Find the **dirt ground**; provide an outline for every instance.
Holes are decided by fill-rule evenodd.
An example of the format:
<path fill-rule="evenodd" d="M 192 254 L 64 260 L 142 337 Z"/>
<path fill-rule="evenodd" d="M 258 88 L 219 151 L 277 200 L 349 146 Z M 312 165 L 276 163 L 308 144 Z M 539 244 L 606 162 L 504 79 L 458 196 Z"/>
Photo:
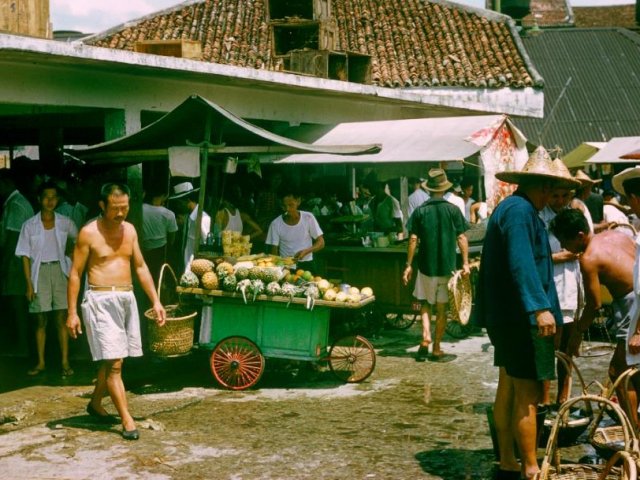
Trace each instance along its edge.
<path fill-rule="evenodd" d="M 407 331 L 386 330 L 371 340 L 377 351 L 377 366 L 372 376 L 361 384 L 342 384 L 328 370 L 309 364 L 267 360 L 265 375 L 255 389 L 239 392 L 226 391 L 217 386 L 209 370 L 207 352 L 200 351 L 178 359 L 129 359 L 125 364 L 125 379 L 131 411 L 138 420 L 142 438 L 135 442 L 125 442 L 120 435 L 120 426 L 109 428 L 94 424 L 85 412 L 94 372 L 91 362 L 75 360 L 76 376 L 63 380 L 54 368 L 36 379 L 26 378 L 24 360 L 12 357 L 0 357 L 0 479 L 226 479 L 233 480 L 266 479 L 490 479 L 495 461 L 485 412 L 495 394 L 497 379 L 488 338 L 481 331 L 461 340 L 445 337 L 444 348 L 458 357 L 450 363 L 416 362 L 413 357 L 420 334 L 417 324 Z M 604 381 L 609 355 L 581 358 L 577 361 L 587 381 Z M 591 448 L 583 446 L 562 451 L 564 458 L 576 460 Z M 106 399 L 106 408 L 115 414 L 112 404 Z"/>

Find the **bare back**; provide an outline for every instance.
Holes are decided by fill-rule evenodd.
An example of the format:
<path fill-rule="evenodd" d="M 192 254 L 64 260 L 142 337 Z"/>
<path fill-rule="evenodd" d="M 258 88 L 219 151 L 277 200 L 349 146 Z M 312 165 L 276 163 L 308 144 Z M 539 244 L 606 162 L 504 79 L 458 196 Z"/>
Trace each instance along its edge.
<path fill-rule="evenodd" d="M 115 228 L 108 229 L 97 219 L 85 226 L 82 230 L 79 241 L 87 242 L 89 250 L 87 262 L 88 281 L 90 285 L 107 286 L 123 286 L 132 284 L 131 261 L 134 254 L 134 247 L 137 236 L 134 226 L 127 222 L 123 222 Z"/>
<path fill-rule="evenodd" d="M 610 230 L 599 233 L 593 236 L 580 261 L 582 268 L 597 274 L 601 284 L 606 286 L 614 299 L 622 298 L 633 289 L 633 266 L 635 254 L 635 243 L 628 235 L 618 231 Z"/>

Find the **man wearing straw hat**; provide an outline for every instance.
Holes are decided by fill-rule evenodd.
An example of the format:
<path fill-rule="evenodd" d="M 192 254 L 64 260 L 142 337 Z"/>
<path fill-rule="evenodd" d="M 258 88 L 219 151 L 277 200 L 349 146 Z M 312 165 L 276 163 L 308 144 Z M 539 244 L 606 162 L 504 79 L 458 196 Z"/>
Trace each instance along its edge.
<path fill-rule="evenodd" d="M 135 227 L 125 220 L 129 210 L 129 187 L 119 183 L 106 183 L 101 190 L 99 204 L 103 215 L 84 226 L 79 233 L 74 250 L 67 291 L 68 313 L 66 325 L 72 338 L 76 339 L 82 330 L 76 307 L 82 274 L 86 266 L 89 285 L 82 303 L 82 315 L 93 360 L 101 362 L 94 391 L 86 409 L 88 414 L 101 424 L 115 424 L 119 421 L 107 413 L 101 403 L 105 393 L 109 394 L 119 414 L 123 428 L 122 437 L 127 440 L 136 440 L 140 437 L 133 418 L 129 412 L 122 376 L 123 358 L 142 356 L 139 319 L 132 283 L 132 267 L 134 268 L 142 287 L 152 303 L 157 323 L 160 327 L 165 323 L 166 315 L 155 290 L 153 280 L 141 252 Z"/>
<path fill-rule="evenodd" d="M 588 222 L 591 231 L 595 233 L 599 232 L 608 228 L 609 224 L 603 221 L 603 206 L 602 201 L 591 201 L 594 214 L 592 214 L 590 209 L 587 203 L 594 195 L 592 191 L 594 186 L 602 182 L 602 179 L 592 179 L 582 169 L 576 172 L 575 178 L 580 184 L 576 191 L 570 207 L 578 209 L 583 213 Z M 593 215 L 597 212 L 597 217 Z"/>
<path fill-rule="evenodd" d="M 412 264 L 419 241 L 420 245 L 417 256 L 419 270 L 417 274 L 413 295 L 422 302 L 421 313 L 423 326 L 422 339 L 418 349 L 416 360 L 421 361 L 427 360 L 439 362 L 446 362 L 455 359 L 454 355 L 444 353 L 441 348 L 441 342 L 446 326 L 446 309 L 448 302 L 448 282 L 452 274 L 456 269 L 456 244 L 458 245 L 462 258 L 464 275 L 469 275 L 468 252 L 468 243 L 464 232 L 469 228 L 460 209 L 443 199 L 444 193 L 453 186 L 442 169 L 434 168 L 429 171 L 426 188 L 431 193 L 431 198 L 414 211 L 407 225 L 409 236 L 406 267 L 402 276 L 403 285 L 407 285 L 412 275 Z M 428 356 L 428 348 L 431 343 L 430 321 L 434 305 L 436 312 L 436 325 L 432 353 Z"/>
<path fill-rule="evenodd" d="M 553 266 L 546 228 L 538 213 L 548 202 L 554 187 L 576 188 L 578 182 L 560 174 L 556 171 L 546 150 L 539 146 L 529 158 L 521 171 L 507 171 L 496 174 L 498 180 L 519 185 L 517 191 L 498 205 L 490 217 L 487 227 L 480 270 L 477 297 L 477 323 L 486 328 L 494 348 L 494 364 L 499 367 L 499 378 L 494 407 L 494 414 L 500 458 L 497 479 L 533 478 L 539 470 L 537 459 L 536 412 L 542 393 L 542 381 L 555 378 L 554 336 L 557 324 L 562 325 L 562 317 L 553 277 Z M 515 439 L 523 465 L 518 463 L 514 450 Z"/>

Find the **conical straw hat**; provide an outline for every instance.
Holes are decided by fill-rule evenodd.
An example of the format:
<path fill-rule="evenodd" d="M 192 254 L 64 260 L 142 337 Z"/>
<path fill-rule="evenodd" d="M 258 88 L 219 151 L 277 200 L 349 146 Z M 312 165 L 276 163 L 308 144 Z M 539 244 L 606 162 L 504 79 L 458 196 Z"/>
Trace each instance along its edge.
<path fill-rule="evenodd" d="M 593 185 L 601 182 L 602 180 L 601 179 L 597 179 L 595 180 L 590 177 L 582 170 L 578 170 L 575 176 L 576 180 L 578 180 L 582 185 L 589 184 Z"/>
<path fill-rule="evenodd" d="M 574 179 L 558 172 L 553 163 L 547 151 L 543 146 L 539 146 L 529 157 L 521 171 L 508 171 L 500 172 L 495 175 L 499 180 L 509 183 L 519 184 L 524 179 L 537 177 L 541 179 L 549 179 L 557 181 L 556 187 L 563 188 L 576 188 L 580 186 L 580 183 Z"/>
<path fill-rule="evenodd" d="M 554 169 L 559 177 L 562 177 L 570 181 L 575 182 L 576 179 L 572 176 L 569 170 L 562 160 L 558 157 L 553 160 L 552 163 Z"/>

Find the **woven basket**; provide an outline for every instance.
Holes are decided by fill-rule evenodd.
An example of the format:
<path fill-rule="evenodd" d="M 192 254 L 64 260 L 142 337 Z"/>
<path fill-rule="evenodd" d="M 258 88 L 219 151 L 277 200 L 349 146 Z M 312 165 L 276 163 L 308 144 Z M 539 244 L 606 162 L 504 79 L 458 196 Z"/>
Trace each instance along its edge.
<path fill-rule="evenodd" d="M 175 356 L 187 354 L 193 346 L 194 330 L 194 319 L 197 315 L 197 311 L 189 312 L 178 304 L 165 305 L 166 317 L 166 323 L 160 328 L 156 323 L 156 316 L 153 309 L 149 309 L 145 312 L 145 316 L 148 320 L 148 338 L 149 350 L 153 353 L 160 356 Z M 164 264 L 161 269 L 157 290 L 160 297 L 161 288 L 166 270 L 170 272 L 176 285 L 177 281 L 175 274 L 168 264 Z"/>
<path fill-rule="evenodd" d="M 561 423 L 559 429 L 557 443 L 559 447 L 567 447 L 575 444 L 579 436 L 583 434 L 591 424 L 594 418 L 593 408 L 590 401 L 584 400 L 584 408 L 579 409 L 575 408 L 569 409 L 564 417 L 560 419 Z M 572 379 L 575 373 L 579 381 L 581 388 L 581 395 L 587 395 L 587 387 L 580 371 L 571 357 L 561 352 L 556 352 L 555 354 L 559 362 L 563 364 L 569 378 Z M 545 419 L 540 441 L 542 443 L 547 443 L 553 424 L 557 421 L 558 411 L 555 416 L 548 415 Z"/>
<path fill-rule="evenodd" d="M 638 444 L 637 433 L 633 426 L 626 416 L 621 420 L 620 425 L 616 425 L 605 427 L 598 427 L 605 409 L 602 409 L 597 416 L 594 423 L 594 427 L 590 435 L 590 442 L 599 455 L 605 458 L 610 458 L 615 452 L 623 450 L 629 450 L 625 436 L 625 429 L 631 429 L 632 443 Z M 609 388 L 605 394 L 606 398 L 611 398 L 619 386 L 624 382 L 624 391 L 628 390 L 630 380 L 638 371 L 637 367 L 631 367 L 623 372 Z M 630 407 L 627 402 L 626 395 L 622 399 L 625 408 L 628 412 Z"/>
<path fill-rule="evenodd" d="M 473 293 L 471 279 L 471 275 L 464 276 L 462 270 L 457 270 L 451 277 L 448 283 L 449 305 L 451 318 L 457 321 L 462 325 L 466 325 L 469 321 L 471 314 L 473 299 Z"/>
<path fill-rule="evenodd" d="M 583 395 L 568 400 L 561 406 L 553 426 L 548 440 L 542 465 L 538 480 L 577 480 L 581 479 L 588 480 L 633 480 L 637 479 L 636 465 L 637 449 L 633 441 L 634 435 L 630 429 L 630 425 L 626 415 L 618 405 L 606 398 L 594 395 Z M 581 402 L 599 403 L 602 410 L 606 406 L 614 412 L 624 426 L 623 433 L 625 440 L 625 451 L 616 453 L 605 465 L 577 464 L 561 463 L 557 441 L 562 421 L 573 406 Z"/>

